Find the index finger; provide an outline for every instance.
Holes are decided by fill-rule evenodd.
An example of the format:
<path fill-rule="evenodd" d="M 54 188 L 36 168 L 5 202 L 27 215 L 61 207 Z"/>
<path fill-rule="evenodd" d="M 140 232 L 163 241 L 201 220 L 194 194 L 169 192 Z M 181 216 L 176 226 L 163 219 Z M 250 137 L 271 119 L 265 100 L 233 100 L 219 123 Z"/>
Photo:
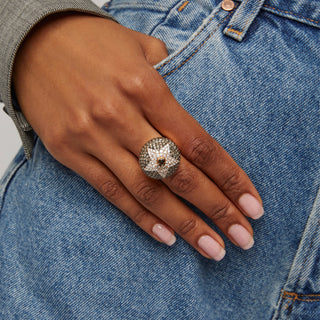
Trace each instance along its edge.
<path fill-rule="evenodd" d="M 204 172 L 227 196 L 245 215 L 254 219 L 260 218 L 263 214 L 263 209 L 261 197 L 247 175 L 217 141 L 208 134 L 202 127 L 176 100 L 161 77 L 162 85 L 153 96 L 152 101 L 148 101 L 148 107 L 144 109 L 145 116 L 154 127 L 165 136 L 171 139 L 176 143 L 184 157 Z"/>

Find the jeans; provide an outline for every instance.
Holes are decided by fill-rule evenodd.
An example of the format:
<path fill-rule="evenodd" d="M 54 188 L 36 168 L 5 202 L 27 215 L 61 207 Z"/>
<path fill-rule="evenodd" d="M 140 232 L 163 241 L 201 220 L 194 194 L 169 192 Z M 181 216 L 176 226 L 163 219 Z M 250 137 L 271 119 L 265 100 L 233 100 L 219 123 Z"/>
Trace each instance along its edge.
<path fill-rule="evenodd" d="M 251 221 L 255 234 L 255 246 L 247 252 L 235 246 L 222 235 L 226 243 L 226 257 L 218 263 L 203 257 L 180 237 L 172 248 L 154 240 L 76 174 L 53 159 L 44 147 L 40 139 L 36 138 L 33 158 L 27 162 L 21 149 L 1 180 L 0 201 L 0 319 L 46 320 L 57 319 L 152 319 L 277 320 L 320 319 L 320 56 L 320 2 L 316 0 L 268 0 L 244 0 L 237 3 L 233 11 L 225 11 L 218 0 L 176 1 L 137 0 L 112 0 L 103 6 L 123 25 L 164 40 L 171 55 L 155 67 L 165 80 L 178 101 L 230 154 L 249 176 L 263 199 L 265 215 L 257 221 Z M 222 234 L 201 212 L 194 208 L 213 229 Z"/>

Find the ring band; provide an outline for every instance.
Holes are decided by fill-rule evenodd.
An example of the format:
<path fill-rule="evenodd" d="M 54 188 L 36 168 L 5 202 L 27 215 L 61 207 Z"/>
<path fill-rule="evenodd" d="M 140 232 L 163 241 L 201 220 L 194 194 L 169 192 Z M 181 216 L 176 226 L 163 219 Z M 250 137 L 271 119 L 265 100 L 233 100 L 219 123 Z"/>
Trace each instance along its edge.
<path fill-rule="evenodd" d="M 163 137 L 158 137 L 152 139 L 145 143 L 140 152 L 139 159 L 139 163 L 141 168 L 146 175 L 154 179 L 162 179 L 171 176 L 177 169 L 179 165 L 181 157 L 180 151 L 174 142 L 167 138 Z"/>

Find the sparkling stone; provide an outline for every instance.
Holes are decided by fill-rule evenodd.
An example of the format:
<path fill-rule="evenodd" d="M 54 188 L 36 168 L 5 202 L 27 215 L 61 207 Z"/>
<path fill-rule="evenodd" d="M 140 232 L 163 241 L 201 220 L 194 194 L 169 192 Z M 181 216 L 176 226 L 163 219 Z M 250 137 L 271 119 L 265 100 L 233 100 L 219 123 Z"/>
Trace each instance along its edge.
<path fill-rule="evenodd" d="M 171 175 L 175 172 L 178 167 L 180 160 L 180 154 L 179 150 L 175 144 L 170 140 L 166 138 L 155 138 L 147 142 L 141 150 L 139 158 L 139 162 L 142 169 L 147 175 L 155 179 L 160 179 L 165 178 Z"/>

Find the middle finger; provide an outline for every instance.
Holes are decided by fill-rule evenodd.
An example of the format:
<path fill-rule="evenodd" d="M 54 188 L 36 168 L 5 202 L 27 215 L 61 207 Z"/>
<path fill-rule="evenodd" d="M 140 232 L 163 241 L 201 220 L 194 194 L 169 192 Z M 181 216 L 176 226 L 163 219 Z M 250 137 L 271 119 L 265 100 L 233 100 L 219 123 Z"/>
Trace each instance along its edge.
<path fill-rule="evenodd" d="M 244 249 L 250 249 L 254 244 L 252 227 L 246 218 L 232 202 L 211 179 L 198 168 L 185 158 L 181 156 L 180 164 L 176 172 L 171 176 L 162 180 L 173 192 L 190 202 L 212 219 L 212 220 L 232 242 Z M 134 142 L 129 137 L 126 143 L 126 147 L 138 157 L 141 149 L 145 142 L 155 137 L 159 137 L 159 133 L 149 124 L 146 122 L 138 126 L 139 130 L 134 130 Z"/>

